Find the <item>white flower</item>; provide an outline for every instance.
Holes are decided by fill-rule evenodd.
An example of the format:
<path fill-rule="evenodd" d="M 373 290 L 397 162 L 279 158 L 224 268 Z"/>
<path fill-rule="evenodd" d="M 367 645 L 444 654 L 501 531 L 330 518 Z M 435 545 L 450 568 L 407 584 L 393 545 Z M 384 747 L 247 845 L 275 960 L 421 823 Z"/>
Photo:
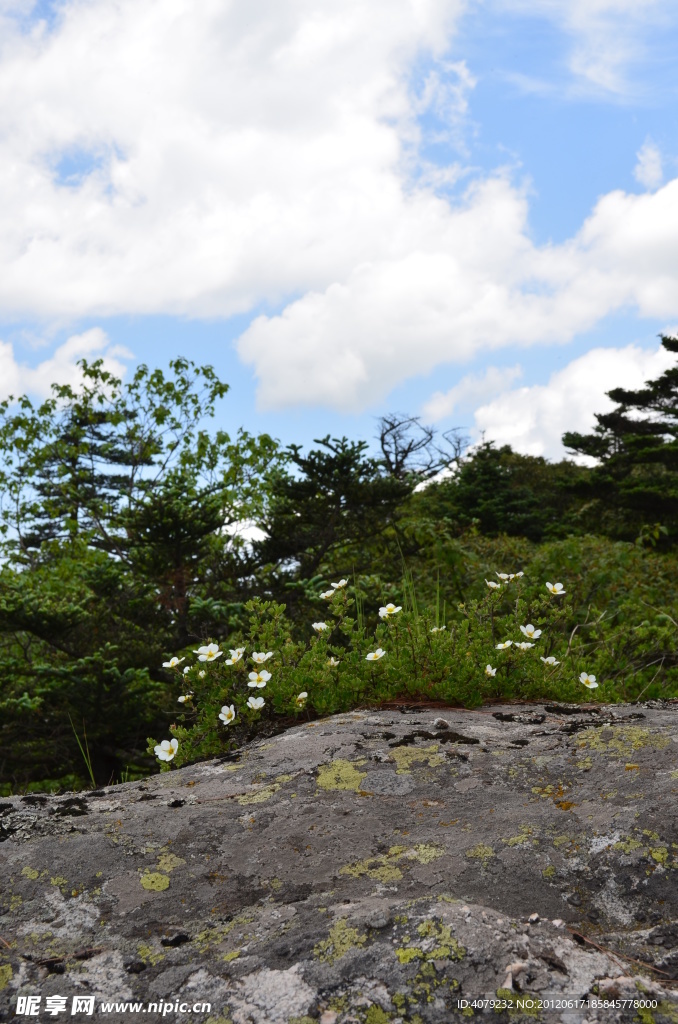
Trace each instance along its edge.
<path fill-rule="evenodd" d="M 309 694 L 305 691 L 303 691 L 296 696 L 295 702 L 299 708 L 303 708 L 306 702 Z"/>
<path fill-rule="evenodd" d="M 264 698 L 260 697 L 249 697 L 247 703 L 248 707 L 249 707 L 253 710 L 260 710 L 265 704 Z"/>
<path fill-rule="evenodd" d="M 334 590 L 337 590 L 345 587 L 349 584 L 347 579 L 341 579 L 339 582 L 330 584 Z"/>
<path fill-rule="evenodd" d="M 520 631 L 526 636 L 532 639 L 538 639 L 541 635 L 542 631 L 536 628 L 529 622 L 526 626 L 520 626 Z"/>
<path fill-rule="evenodd" d="M 248 686 L 254 688 L 263 688 L 270 679 L 272 675 L 266 670 L 259 672 L 254 671 L 249 673 L 249 679 Z"/>
<path fill-rule="evenodd" d="M 253 652 L 252 656 L 252 660 L 257 664 L 262 664 L 264 663 L 273 656 L 273 652 L 262 653 Z"/>
<path fill-rule="evenodd" d="M 547 581 L 545 585 L 552 595 L 560 596 L 566 593 L 563 589 L 563 584 L 559 582 L 553 584 Z"/>
<path fill-rule="evenodd" d="M 534 643 L 525 642 L 521 642 L 514 645 L 521 650 L 526 650 L 534 647 Z"/>
<path fill-rule="evenodd" d="M 178 702 L 183 703 L 190 702 L 192 698 L 193 694 L 189 692 L 187 694 L 179 696 L 178 701 Z"/>
<path fill-rule="evenodd" d="M 547 657 L 541 657 L 540 659 L 545 665 L 556 666 L 561 663 L 553 656 L 549 656 Z"/>
<path fill-rule="evenodd" d="M 496 572 L 495 570 L 495 574 L 502 580 L 507 581 L 513 578 L 512 574 L 502 573 Z"/>
<path fill-rule="evenodd" d="M 366 656 L 366 660 L 371 661 L 375 661 L 379 660 L 387 653 L 383 649 L 379 648 L 374 652 L 370 653 Z"/>
<path fill-rule="evenodd" d="M 185 675 L 191 671 L 191 666 L 186 666 L 183 670 L 183 674 Z"/>
<path fill-rule="evenodd" d="M 198 675 L 200 679 L 204 679 L 206 675 L 206 673 L 204 669 L 198 672 Z"/>
<path fill-rule="evenodd" d="M 159 760 L 168 762 L 172 760 L 176 753 L 179 745 L 177 739 L 174 738 L 170 740 L 164 740 L 159 744 L 154 747 L 154 752 Z"/>
<path fill-rule="evenodd" d="M 402 610 L 402 606 L 396 606 L 390 603 L 385 606 L 380 607 L 379 612 L 379 616 L 382 618 L 387 618 L 398 613 Z"/>
<path fill-rule="evenodd" d="M 511 640 L 507 640 L 507 641 L 497 644 L 496 647 L 497 650 L 503 650 L 508 648 L 512 645 L 513 641 Z"/>
<path fill-rule="evenodd" d="M 174 656 L 167 662 L 163 663 L 162 667 L 169 668 L 174 668 L 178 666 L 182 662 L 186 659 L 184 658 L 179 658 Z"/>
<path fill-rule="evenodd" d="M 515 575 L 516 578 L 520 578 L 523 577 L 524 573 L 523 571 L 519 571 L 521 572 L 517 572 Z"/>
<path fill-rule="evenodd" d="M 328 590 L 330 591 L 321 592 L 320 597 L 325 600 L 330 600 L 334 595 L 335 591 L 333 590 Z"/>
<path fill-rule="evenodd" d="M 218 717 L 222 720 L 225 725 L 229 724 L 235 719 L 236 715 L 235 708 L 233 704 L 229 706 L 226 705 L 222 706 L 221 711 Z"/>
<path fill-rule="evenodd" d="M 316 622 L 312 624 L 312 628 L 319 634 L 328 629 L 327 623 L 323 622 Z"/>
<path fill-rule="evenodd" d="M 579 677 L 579 681 L 588 688 L 597 688 L 598 684 L 596 681 L 596 676 L 585 673 L 587 672 L 582 672 Z"/>
<path fill-rule="evenodd" d="M 212 644 L 202 646 L 196 651 L 193 652 L 199 655 L 199 661 L 204 662 L 210 662 L 221 656 L 223 653 L 219 648 L 217 644 L 211 643 Z"/>
<path fill-rule="evenodd" d="M 329 657 L 327 663 L 330 667 L 337 667 L 340 663 L 339 659 L 338 659 L 334 657 Z"/>
<path fill-rule="evenodd" d="M 446 630 L 446 625 L 443 625 L 439 627 L 432 627 L 430 630 L 431 633 L 435 633 Z"/>
<path fill-rule="evenodd" d="M 489 589 L 496 589 L 500 588 L 501 584 L 494 581 L 491 581 L 485 580 L 486 583 Z"/>
<path fill-rule="evenodd" d="M 225 663 L 231 665 L 238 663 L 243 657 L 245 652 L 245 648 L 238 648 L 236 649 L 230 649 L 230 653 L 231 657 L 227 659 Z"/>
<path fill-rule="evenodd" d="M 485 674 L 489 677 L 495 677 L 497 670 L 497 668 L 494 668 L 489 664 L 486 665 Z"/>

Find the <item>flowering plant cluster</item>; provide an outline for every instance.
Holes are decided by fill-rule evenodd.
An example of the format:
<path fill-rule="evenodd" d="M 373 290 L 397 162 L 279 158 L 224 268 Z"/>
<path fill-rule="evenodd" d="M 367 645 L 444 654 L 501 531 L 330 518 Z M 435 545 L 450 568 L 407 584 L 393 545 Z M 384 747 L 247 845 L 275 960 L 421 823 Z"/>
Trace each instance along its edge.
<path fill-rule="evenodd" d="M 563 699 L 581 699 L 581 685 L 591 691 L 599 686 L 591 665 L 583 663 L 583 648 L 566 642 L 562 623 L 572 614 L 562 582 L 529 583 L 524 572 L 496 572 L 497 581 L 488 580 L 485 598 L 459 606 L 450 621 L 441 624 L 438 613 L 418 610 L 414 601 L 388 602 L 377 608 L 374 627 L 368 630 L 361 614 L 358 590 L 342 579 L 317 595 L 326 606 L 324 619 L 307 623 L 305 636 L 297 637 L 282 605 L 258 600 L 248 602 L 249 630 L 236 638 L 237 646 L 224 649 L 213 640 L 192 651 L 198 660 L 181 668 L 188 655 L 174 656 L 162 665 L 187 684 L 177 698 L 181 720 L 170 725 L 171 740 L 148 741 L 162 768 L 224 752 L 299 715 L 321 715 L 394 698 L 441 699 L 472 706 L 490 698 L 559 696 Z M 492 652 L 502 652 L 497 664 L 493 664 Z"/>

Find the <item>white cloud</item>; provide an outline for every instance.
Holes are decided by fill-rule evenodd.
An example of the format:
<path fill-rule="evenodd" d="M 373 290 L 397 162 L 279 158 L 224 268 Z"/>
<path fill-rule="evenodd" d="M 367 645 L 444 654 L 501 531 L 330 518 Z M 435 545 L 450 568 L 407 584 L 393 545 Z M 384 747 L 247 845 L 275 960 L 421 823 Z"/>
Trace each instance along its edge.
<path fill-rule="evenodd" d="M 675 5 L 669 0 L 494 0 L 499 8 L 551 19 L 572 42 L 565 62 L 580 90 L 622 97 L 638 89 L 629 81 L 629 72 L 645 59 L 652 59 L 652 48 L 648 41 L 653 32 L 675 19 Z M 546 85 L 525 77 L 523 81 L 530 91 L 537 91 Z"/>
<path fill-rule="evenodd" d="M 434 422 L 447 418 L 457 409 L 463 408 L 504 391 L 508 385 L 523 375 L 522 367 L 517 365 L 513 367 L 501 368 L 493 366 L 487 367 L 483 374 L 470 374 L 463 377 L 457 385 L 445 392 L 435 392 L 423 407 L 423 416 L 428 420 Z"/>
<path fill-rule="evenodd" d="M 338 7 L 309 0 L 265 0 L 250 6 L 222 0 L 62 0 L 53 27 L 11 18 L 30 8 L 29 0 L 0 0 L 0 315 L 65 320 L 85 316 L 157 313 L 209 318 L 262 308 L 283 311 L 258 317 L 239 340 L 239 351 L 259 379 L 259 403 L 265 407 L 326 404 L 342 410 L 368 408 L 408 377 L 511 345 L 563 343 L 620 307 L 661 318 L 678 317 L 678 181 L 641 197 L 614 192 L 602 198 L 576 236 L 561 246 L 536 246 L 532 240 L 526 196 L 505 175 L 474 182 L 459 201 L 435 192 L 466 174 L 464 167 L 419 169 L 420 113 L 426 107 L 450 133 L 464 117 L 474 77 L 463 61 L 449 62 L 449 43 L 468 0 L 347 0 Z M 641 4 L 630 0 L 534 0 L 537 7 L 581 40 L 594 40 L 621 19 L 615 39 L 626 39 L 640 22 Z M 648 0 L 646 13 L 665 9 Z M 423 64 L 422 87 L 412 83 Z"/>
<path fill-rule="evenodd" d="M 634 176 L 639 183 L 649 189 L 655 189 L 661 185 L 663 178 L 663 169 L 661 152 L 656 145 L 647 139 L 637 154 L 637 163 L 634 169 Z"/>
<path fill-rule="evenodd" d="M 614 191 L 601 199 L 574 239 L 558 246 L 534 246 L 528 232 L 526 199 L 503 178 L 472 185 L 462 203 L 455 207 L 432 195 L 417 197 L 416 217 L 404 217 L 388 255 L 366 262 L 322 291 L 311 291 L 287 306 L 280 315 L 257 317 L 238 342 L 242 360 L 253 365 L 259 378 L 259 400 L 262 408 L 324 404 L 339 409 L 363 409 L 384 398 L 395 385 L 417 373 L 427 373 L 441 363 L 464 364 L 481 352 L 494 351 L 508 345 L 558 344 L 593 326 L 608 312 L 633 307 L 642 315 L 667 319 L 678 315 L 678 179 L 653 194 L 634 195 Z"/>
<path fill-rule="evenodd" d="M 50 396 L 52 383 L 78 385 L 82 378 L 77 362 L 84 358 L 90 363 L 101 357 L 105 369 L 121 379 L 127 370 L 123 359 L 131 358 L 132 354 L 120 346 L 111 345 L 105 332 L 99 328 L 93 328 L 78 335 L 73 335 L 57 348 L 51 357 L 32 367 L 17 362 L 11 342 L 0 341 L 0 399 L 25 394 L 42 398 Z"/>
<path fill-rule="evenodd" d="M 475 424 L 478 432 L 499 444 L 509 444 L 518 452 L 558 459 L 567 456 L 560 439 L 565 431 L 590 432 L 596 423 L 595 413 L 604 413 L 615 407 L 605 393 L 615 387 L 640 388 L 645 381 L 656 377 L 675 364 L 675 357 L 664 349 L 649 350 L 630 344 L 624 348 L 595 348 L 552 375 L 546 385 L 537 385 L 509 390 L 475 411 Z"/>
<path fill-rule="evenodd" d="M 326 285 L 390 246 L 402 220 L 418 220 L 418 200 L 407 193 L 421 101 L 435 106 L 449 119 L 462 114 L 471 79 L 463 64 L 447 65 L 443 55 L 464 0 L 350 0 L 338 6 L 307 0 L 264 0 L 252 6 L 217 0 L 64 0 L 54 30 L 36 24 L 28 33 L 5 17 L 0 42 L 0 311 L 61 318 L 126 312 L 226 316 Z M 409 73 L 422 54 L 436 62 L 423 100 L 409 91 Z"/>

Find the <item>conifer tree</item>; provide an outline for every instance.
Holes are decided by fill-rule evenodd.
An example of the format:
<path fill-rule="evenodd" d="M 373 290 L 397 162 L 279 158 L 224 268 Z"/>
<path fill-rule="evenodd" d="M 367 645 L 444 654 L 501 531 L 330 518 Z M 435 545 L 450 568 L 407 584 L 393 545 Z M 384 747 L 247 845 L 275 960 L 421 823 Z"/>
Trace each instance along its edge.
<path fill-rule="evenodd" d="M 638 390 L 617 388 L 607 393 L 617 405 L 610 413 L 596 414 L 597 424 L 591 434 L 568 432 L 563 435 L 563 443 L 572 452 L 598 459 L 598 465 L 584 486 L 591 501 L 590 512 L 602 518 L 600 523 L 607 532 L 623 539 L 656 542 L 664 537 L 668 538 L 664 543 L 674 543 L 678 535 L 678 363 Z M 678 338 L 662 336 L 662 345 L 667 352 L 678 353 Z"/>

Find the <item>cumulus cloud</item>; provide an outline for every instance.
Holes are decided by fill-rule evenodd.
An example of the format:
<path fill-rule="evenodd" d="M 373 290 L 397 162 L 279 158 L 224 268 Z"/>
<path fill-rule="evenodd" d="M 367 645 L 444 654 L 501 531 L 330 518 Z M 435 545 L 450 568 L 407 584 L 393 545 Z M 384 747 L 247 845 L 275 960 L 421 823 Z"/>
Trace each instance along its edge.
<path fill-rule="evenodd" d="M 83 358 L 91 362 L 98 358 L 102 358 L 105 369 L 121 379 L 127 370 L 125 360 L 133 355 L 122 346 L 112 345 L 104 331 L 99 328 L 93 328 L 80 334 L 71 336 L 57 348 L 51 357 L 32 367 L 17 362 L 12 344 L 0 340 L 0 399 L 27 394 L 41 398 L 49 396 L 52 384 L 70 384 L 76 388 L 82 380 L 77 362 Z"/>
<path fill-rule="evenodd" d="M 61 320 L 85 316 L 156 313 L 211 318 L 264 309 L 238 341 L 238 350 L 257 375 L 259 403 L 266 408 L 325 404 L 341 410 L 364 410 L 410 376 L 511 345 L 560 344 L 622 306 L 661 319 L 678 315 L 678 182 L 642 196 L 614 192 L 602 198 L 576 236 L 560 246 L 534 245 L 526 195 L 502 174 L 474 181 L 457 200 L 446 195 L 445 185 L 463 179 L 464 167 L 431 168 L 420 157 L 425 109 L 452 133 L 465 116 L 474 84 L 472 69 L 449 58 L 450 42 L 468 0 L 350 0 L 337 7 L 308 0 L 266 0 L 247 6 L 216 0 L 66 0 L 54 6 L 53 23 L 25 19 L 31 0 L 0 0 L 0 314 Z M 641 5 L 630 0 L 534 0 L 538 8 L 588 40 L 617 13 L 626 26 L 637 23 Z"/>
<path fill-rule="evenodd" d="M 363 409 L 384 398 L 395 385 L 414 374 L 430 372 L 439 363 L 465 364 L 480 352 L 491 352 L 509 345 L 558 344 L 593 326 L 606 314 L 622 308 L 635 308 L 641 315 L 668 318 L 678 315 L 678 179 L 656 192 L 637 196 L 615 191 L 603 197 L 575 237 L 562 245 L 537 247 L 529 239 L 526 198 L 502 177 L 473 185 L 456 208 L 432 195 L 417 198 L 417 216 L 404 220 L 390 256 L 368 261 L 322 291 L 311 291 L 287 306 L 280 315 L 258 317 L 239 339 L 240 358 L 254 366 L 258 378 L 261 407 L 325 404 L 338 409 Z"/>
<path fill-rule="evenodd" d="M 311 0 L 266 0 L 247 6 L 210 0 L 197 5 L 189 0 L 63 0 L 54 26 L 4 18 L 0 43 L 0 311 L 58 317 L 138 312 L 225 316 L 328 284 L 391 245 L 401 218 L 418 219 L 418 201 L 407 196 L 421 105 L 434 105 L 448 120 L 463 113 L 465 92 L 473 85 L 464 64 L 448 65 L 443 56 L 464 0 L 348 0 L 338 7 Z M 433 66 L 430 81 L 419 94 L 411 89 L 410 70 L 423 53 Z"/>
<path fill-rule="evenodd" d="M 445 392 L 435 392 L 423 407 L 423 414 L 426 419 L 435 422 L 449 417 L 455 410 L 464 408 L 502 392 L 517 379 L 523 375 L 522 367 L 517 366 L 507 368 L 489 367 L 481 374 L 470 374 L 465 376 L 452 388 Z"/>
<path fill-rule="evenodd" d="M 663 169 L 661 152 L 657 146 L 648 139 L 637 153 L 637 161 L 634 171 L 634 176 L 639 183 L 649 189 L 654 189 L 661 185 L 663 178 Z"/>
<path fill-rule="evenodd" d="M 475 410 L 475 423 L 478 433 L 499 444 L 509 444 L 518 452 L 558 459 L 567 456 L 560 440 L 565 431 L 589 432 L 596 424 L 595 413 L 604 413 L 615 407 L 605 393 L 615 387 L 638 388 L 647 380 L 657 377 L 674 364 L 675 358 L 663 348 L 648 350 L 634 344 L 621 348 L 597 348 L 574 360 L 551 376 L 547 384 L 511 389 Z"/>

